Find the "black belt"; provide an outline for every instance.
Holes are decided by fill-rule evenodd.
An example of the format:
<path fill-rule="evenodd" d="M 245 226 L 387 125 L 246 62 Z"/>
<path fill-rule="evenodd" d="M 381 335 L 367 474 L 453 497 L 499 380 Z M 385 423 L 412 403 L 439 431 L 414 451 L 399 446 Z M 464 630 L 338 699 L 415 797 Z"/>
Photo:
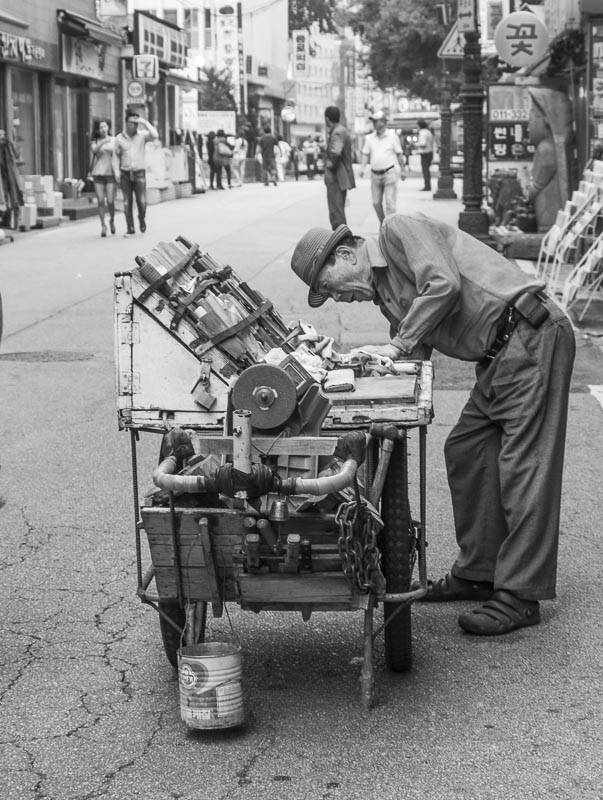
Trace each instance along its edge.
<path fill-rule="evenodd" d="M 141 176 L 142 175 L 146 175 L 146 170 L 144 169 L 131 169 L 133 170 L 120 169 L 121 172 L 130 176 L 130 179 L 133 179 L 133 177 Z"/>
<path fill-rule="evenodd" d="M 533 328 L 538 329 L 548 318 L 550 313 L 546 305 L 547 295 L 539 291 L 527 291 L 516 298 L 506 307 L 497 324 L 495 340 L 485 356 L 477 363 L 486 365 L 493 360 L 507 343 L 511 337 L 518 321 L 518 317 L 525 319 Z"/>
<path fill-rule="evenodd" d="M 392 165 L 387 168 L 382 170 L 371 170 L 372 173 L 378 175 L 382 175 L 388 172 L 392 169 L 393 169 L 395 165 Z"/>

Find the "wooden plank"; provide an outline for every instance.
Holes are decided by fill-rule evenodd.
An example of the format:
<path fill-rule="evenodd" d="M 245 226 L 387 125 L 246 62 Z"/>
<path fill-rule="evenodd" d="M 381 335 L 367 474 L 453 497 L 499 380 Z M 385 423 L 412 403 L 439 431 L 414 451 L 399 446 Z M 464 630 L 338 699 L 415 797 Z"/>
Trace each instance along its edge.
<path fill-rule="evenodd" d="M 300 575 L 280 574 L 262 574 L 258 575 L 238 574 L 237 581 L 242 605 L 249 603 L 254 604 L 283 603 L 289 606 L 311 603 L 334 603 L 351 604 L 353 595 L 351 587 L 343 573 L 309 573 Z"/>
<path fill-rule="evenodd" d="M 279 439 L 253 436 L 252 446 L 262 453 L 268 452 L 272 455 L 321 455 L 328 456 L 333 454 L 337 443 L 337 437 L 295 437 Z M 195 451 L 204 455 L 230 455 L 233 451 L 233 442 L 231 437 L 214 437 L 192 432 L 191 437 Z"/>
<path fill-rule="evenodd" d="M 216 606 L 221 607 L 222 599 L 217 576 L 217 566 L 214 559 L 214 555 L 212 547 L 212 540 L 209 533 L 208 521 L 206 517 L 202 517 L 199 521 L 199 528 L 202 546 L 205 557 L 207 578 L 210 591 L 212 605 L 214 608 L 214 616 L 219 616 L 216 612 Z"/>

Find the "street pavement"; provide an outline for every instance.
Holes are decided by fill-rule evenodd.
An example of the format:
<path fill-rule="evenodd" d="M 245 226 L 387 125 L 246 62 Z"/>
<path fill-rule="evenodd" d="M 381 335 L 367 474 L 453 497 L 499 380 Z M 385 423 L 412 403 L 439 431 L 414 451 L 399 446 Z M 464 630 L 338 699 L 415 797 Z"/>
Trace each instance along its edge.
<path fill-rule="evenodd" d="M 288 263 L 295 243 L 309 227 L 328 224 L 324 184 L 303 179 L 272 188 L 254 184 L 149 207 L 147 234 L 125 239 L 123 217 L 116 236 L 101 239 L 97 218 L 15 236 L 15 242 L 0 248 L 0 284 L 5 306 L 5 337 L 0 347 L 0 388 L 3 416 L 0 482 L 0 570 L 3 592 L 3 620 L 0 629 L 0 759 L 3 766 L 2 800 L 285 800 L 498 800 L 603 799 L 602 751 L 603 608 L 600 467 L 603 438 L 603 413 L 593 388 L 603 383 L 596 329 L 578 328 L 581 373 L 571 388 L 557 600 L 543 603 L 541 625 L 499 638 L 475 639 L 460 632 L 455 619 L 469 604 L 413 606 L 414 670 L 401 676 L 387 672 L 380 639 L 375 648 L 376 704 L 369 713 L 361 708 L 358 681 L 362 639 L 361 615 L 336 613 L 316 614 L 305 624 L 298 614 L 242 612 L 230 607 L 230 619 L 243 648 L 245 724 L 241 729 L 189 733 L 179 718 L 177 678 L 163 655 L 156 612 L 137 601 L 129 436 L 117 430 L 114 394 L 112 282 L 114 272 L 132 269 L 135 257 L 180 234 L 195 242 L 273 300 L 285 320 L 305 319 L 346 348 L 387 339 L 387 324 L 370 304 L 307 309 L 305 288 L 292 276 Z M 447 570 L 456 554 L 442 448 L 471 387 L 472 367 L 440 359 L 436 362 L 435 417 L 428 434 L 428 573 L 435 577 Z M 455 224 L 461 209 L 461 181 L 454 181 L 458 199 L 433 201 L 415 174 L 400 185 L 398 210 L 419 210 Z M 348 222 L 354 233 L 367 234 L 378 230 L 366 178 L 350 194 Z M 155 436 L 142 433 L 140 447 L 141 489 L 148 486 L 159 448 Z M 209 637 L 218 641 L 233 637 L 228 617 L 210 621 Z M 411 500 L 417 508 L 417 442 L 411 437 Z"/>

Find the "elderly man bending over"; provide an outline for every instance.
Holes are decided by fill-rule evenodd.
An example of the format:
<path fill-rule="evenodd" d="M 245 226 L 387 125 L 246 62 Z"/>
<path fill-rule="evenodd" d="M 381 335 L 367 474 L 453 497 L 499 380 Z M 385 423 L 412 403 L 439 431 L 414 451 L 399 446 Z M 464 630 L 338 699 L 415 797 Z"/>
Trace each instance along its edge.
<path fill-rule="evenodd" d="M 302 237 L 293 252 L 292 270 L 309 286 L 308 305 L 318 307 L 330 297 L 337 302 L 374 301 L 390 324 L 390 343 L 362 348 L 392 358 L 429 358 L 432 348 L 449 357 L 475 362 L 476 381 L 467 403 L 445 443 L 445 458 L 459 552 L 449 574 L 429 584 L 425 600 L 433 602 L 464 600 L 485 601 L 457 621 L 466 632 L 481 635 L 499 635 L 540 621 L 539 601 L 555 597 L 561 489 L 569 388 L 575 350 L 573 327 L 564 313 L 543 291 L 543 283 L 527 275 L 501 255 L 468 234 L 419 213 L 386 216 L 378 235 L 364 239 L 353 235 L 345 224 L 332 231 L 314 228 Z"/>

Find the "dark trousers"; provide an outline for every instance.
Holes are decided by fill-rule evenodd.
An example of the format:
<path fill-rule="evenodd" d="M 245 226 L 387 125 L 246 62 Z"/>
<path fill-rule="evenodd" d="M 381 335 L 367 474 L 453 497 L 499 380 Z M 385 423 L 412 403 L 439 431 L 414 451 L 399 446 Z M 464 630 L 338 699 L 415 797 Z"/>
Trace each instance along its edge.
<path fill-rule="evenodd" d="M 217 174 L 216 166 L 212 157 L 208 159 L 210 188 L 214 188 L 214 184 L 215 180 L 217 186 L 221 185 L 221 166 L 220 168 L 219 177 Z M 217 177 L 218 179 L 216 182 Z"/>
<path fill-rule="evenodd" d="M 346 224 L 345 207 L 346 198 L 347 194 L 347 190 L 342 190 L 336 181 L 326 182 L 327 197 L 327 201 L 329 213 L 329 218 L 332 229 L 335 230 L 340 224 Z"/>
<path fill-rule="evenodd" d="M 266 186 L 271 182 L 277 183 L 276 161 L 274 157 L 266 159 L 263 159 L 263 172 L 264 182 Z"/>
<path fill-rule="evenodd" d="M 421 153 L 420 155 L 421 165 L 424 182 L 424 188 L 430 191 L 431 185 L 431 181 L 430 168 L 433 158 L 433 152 L 427 153 Z"/>
<path fill-rule="evenodd" d="M 145 170 L 133 170 L 131 171 L 121 170 L 120 175 L 120 184 L 123 196 L 124 208 L 124 213 L 128 231 L 134 230 L 133 211 L 133 197 L 135 197 L 139 222 L 144 222 L 146 211 L 146 174 Z"/>
<path fill-rule="evenodd" d="M 445 443 L 445 456 L 459 552 L 451 571 L 458 577 L 474 581 L 492 581 L 495 589 L 505 589 L 528 601 L 555 598 L 562 477 L 570 380 L 575 352 L 575 341 L 570 321 L 552 301 L 546 301 L 551 316 L 539 329 L 533 329 L 526 320 L 520 320 L 508 343 L 489 364 L 476 366 L 476 383 L 457 423 Z"/>

